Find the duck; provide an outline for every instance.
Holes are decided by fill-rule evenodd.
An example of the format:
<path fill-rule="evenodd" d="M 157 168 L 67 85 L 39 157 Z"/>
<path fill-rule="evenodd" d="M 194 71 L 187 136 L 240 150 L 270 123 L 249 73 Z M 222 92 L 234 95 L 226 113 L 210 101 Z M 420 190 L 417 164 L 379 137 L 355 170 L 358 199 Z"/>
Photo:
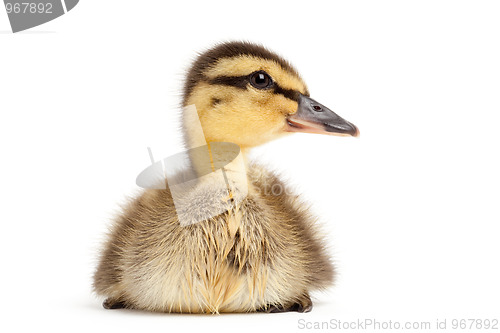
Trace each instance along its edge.
<path fill-rule="evenodd" d="M 191 313 L 306 312 L 312 311 L 311 292 L 328 289 L 335 281 L 336 271 L 327 250 L 327 241 L 319 230 L 317 219 L 300 196 L 289 191 L 269 191 L 289 187 L 277 172 L 248 158 L 251 149 L 281 137 L 299 132 L 356 137 L 360 134 L 358 128 L 312 98 L 304 81 L 291 63 L 262 45 L 244 41 L 231 41 L 217 44 L 196 57 L 186 75 L 182 99 L 182 129 L 186 146 L 192 151 L 202 147 L 214 148 L 217 144 L 226 143 L 237 150 L 240 177 L 234 177 L 226 170 L 230 178 L 240 180 L 231 182 L 231 188 L 225 192 L 204 177 L 194 178 L 195 185 L 185 188 L 179 197 L 187 208 L 180 215 L 170 178 L 166 180 L 164 188 L 149 188 L 130 201 L 113 223 L 100 255 L 93 279 L 93 291 L 104 300 L 104 309 L 125 308 L 167 313 Z M 199 154 L 189 153 L 196 173 L 201 174 L 203 167 Z M 212 172 L 219 155 L 213 154 L 208 164 Z M 200 146 L 199 125 L 206 145 Z M 197 217 L 188 223 L 183 223 L 191 214 Z M 195 106 L 195 112 L 187 113 L 188 106 Z"/>

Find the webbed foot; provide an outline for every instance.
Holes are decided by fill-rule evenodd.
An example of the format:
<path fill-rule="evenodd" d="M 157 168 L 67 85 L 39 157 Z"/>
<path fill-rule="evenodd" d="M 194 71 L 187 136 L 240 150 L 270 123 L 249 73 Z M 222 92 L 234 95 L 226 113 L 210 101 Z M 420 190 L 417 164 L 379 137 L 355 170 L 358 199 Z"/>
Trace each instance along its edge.
<path fill-rule="evenodd" d="M 102 304 L 102 306 L 106 309 L 117 309 L 126 308 L 126 304 L 124 302 L 115 300 L 116 299 L 107 298 Z"/>
<path fill-rule="evenodd" d="M 300 301 L 291 304 L 287 306 L 277 305 L 270 305 L 266 307 L 260 309 L 259 312 L 275 313 L 284 312 L 297 312 L 304 313 L 312 311 L 313 305 L 309 295 L 305 294 Z"/>

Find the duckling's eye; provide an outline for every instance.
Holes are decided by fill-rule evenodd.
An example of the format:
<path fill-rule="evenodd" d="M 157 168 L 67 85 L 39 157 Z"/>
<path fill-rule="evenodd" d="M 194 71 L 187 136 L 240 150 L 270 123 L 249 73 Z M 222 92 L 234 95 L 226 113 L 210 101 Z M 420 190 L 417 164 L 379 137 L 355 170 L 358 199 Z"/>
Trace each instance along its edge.
<path fill-rule="evenodd" d="M 266 72 L 262 71 L 257 71 L 259 72 L 255 72 L 250 75 L 250 82 L 252 86 L 258 89 L 264 89 L 269 88 L 272 84 L 273 82 L 271 78 Z"/>

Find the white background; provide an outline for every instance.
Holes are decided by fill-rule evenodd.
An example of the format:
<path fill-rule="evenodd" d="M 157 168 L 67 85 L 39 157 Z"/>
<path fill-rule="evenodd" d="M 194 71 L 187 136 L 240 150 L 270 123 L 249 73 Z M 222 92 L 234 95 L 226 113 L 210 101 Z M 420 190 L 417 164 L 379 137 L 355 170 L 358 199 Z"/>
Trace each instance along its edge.
<path fill-rule="evenodd" d="M 129 332 L 197 330 L 232 331 L 300 330 L 298 320 L 313 321 L 372 319 L 380 321 L 434 321 L 468 318 L 500 318 L 499 224 L 500 220 L 500 120 L 500 3 L 493 1 L 351 1 L 336 2 L 206 1 L 83 1 L 65 16 L 23 33 L 11 34 L 6 12 L 0 9 L 0 121 L 1 321 L 2 331 L 42 331 Z M 312 96 L 358 126 L 362 134 L 359 139 L 300 134 L 273 142 L 253 153 L 257 159 L 282 173 L 313 205 L 331 245 L 339 273 L 335 288 L 315 295 L 312 313 L 256 314 L 209 316 L 153 314 L 127 310 L 106 311 L 91 291 L 91 278 L 107 227 L 126 198 L 139 192 L 134 177 L 150 163 L 146 147 L 151 146 L 157 159 L 182 151 L 178 117 L 182 77 L 195 53 L 220 41 L 242 39 L 262 43 L 287 58 L 299 69 L 310 88 Z"/>

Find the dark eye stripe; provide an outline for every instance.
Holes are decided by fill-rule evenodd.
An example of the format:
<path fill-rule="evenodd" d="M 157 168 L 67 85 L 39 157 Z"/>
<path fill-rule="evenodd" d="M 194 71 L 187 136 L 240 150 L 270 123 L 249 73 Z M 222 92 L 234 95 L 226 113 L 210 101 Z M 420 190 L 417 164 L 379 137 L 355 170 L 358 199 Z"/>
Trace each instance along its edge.
<path fill-rule="evenodd" d="M 280 87 L 279 85 L 275 84 L 274 91 L 274 93 L 283 95 L 283 96 L 287 98 L 295 101 L 298 102 L 299 98 L 299 94 L 301 94 L 299 91 L 291 89 L 285 89 Z"/>
<path fill-rule="evenodd" d="M 207 81 L 211 84 L 220 85 L 224 85 L 236 87 L 242 89 L 246 89 L 249 82 L 248 77 L 246 76 L 220 76 L 209 80 Z"/>
<path fill-rule="evenodd" d="M 225 85 L 235 87 L 241 89 L 247 89 L 249 82 L 249 76 L 220 76 L 211 79 L 207 79 L 208 84 Z M 290 89 L 285 89 L 281 87 L 275 82 L 273 82 L 273 86 L 271 90 L 276 94 L 280 94 L 289 99 L 296 101 L 298 101 L 299 96 L 300 92 L 296 90 Z"/>

